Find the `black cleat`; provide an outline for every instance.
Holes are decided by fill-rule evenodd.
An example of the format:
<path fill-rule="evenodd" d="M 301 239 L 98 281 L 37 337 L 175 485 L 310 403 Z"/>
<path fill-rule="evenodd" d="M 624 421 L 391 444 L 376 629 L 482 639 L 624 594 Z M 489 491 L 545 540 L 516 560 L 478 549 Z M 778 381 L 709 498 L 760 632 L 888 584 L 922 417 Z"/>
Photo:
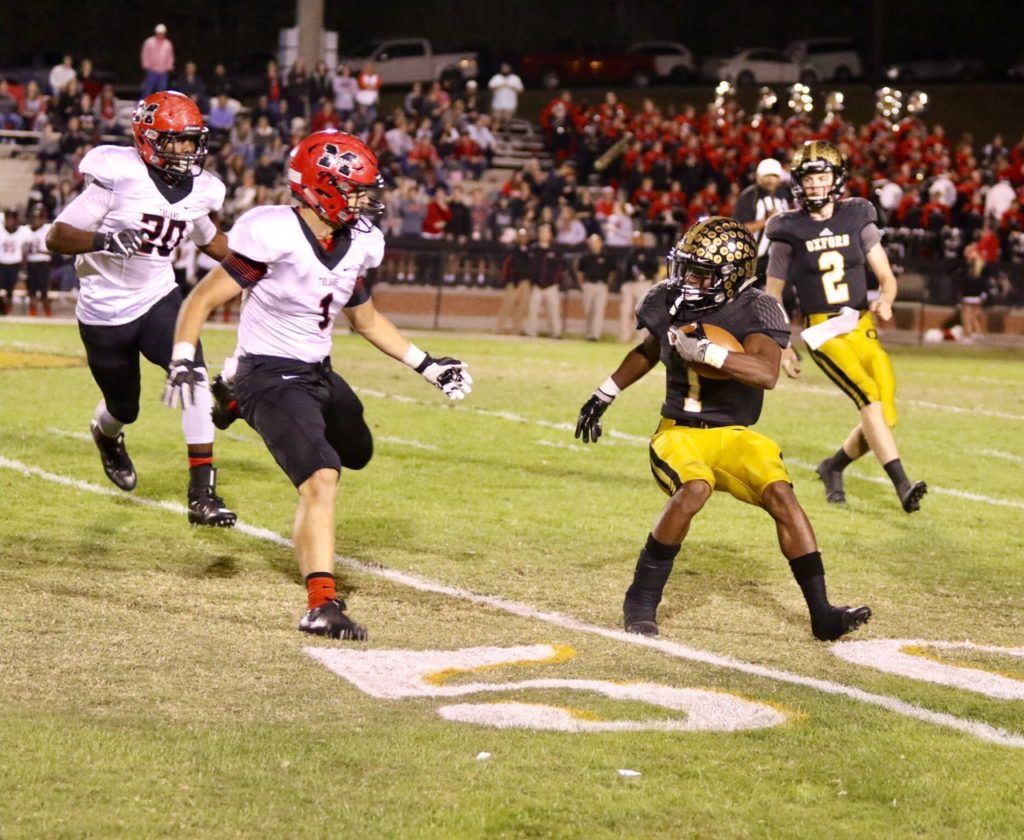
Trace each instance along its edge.
<path fill-rule="evenodd" d="M 92 436 L 99 450 L 103 467 L 106 475 L 116 486 L 125 491 L 131 491 L 136 487 L 137 479 L 133 464 L 125 448 L 123 432 L 112 438 L 102 434 L 96 422 L 91 420 L 90 427 Z"/>
<path fill-rule="evenodd" d="M 190 486 L 188 492 L 188 519 L 191 524 L 215 527 L 234 527 L 238 515 L 225 507 L 223 499 L 216 494 L 216 470 L 210 469 L 209 485 Z"/>
<path fill-rule="evenodd" d="M 920 500 L 927 492 L 927 484 L 923 481 L 918 481 L 909 485 L 898 493 L 904 510 L 908 513 L 914 512 L 920 510 Z"/>
<path fill-rule="evenodd" d="M 826 458 L 817 467 L 815 471 L 825 486 L 827 502 L 831 504 L 842 504 L 846 502 L 842 471 L 833 469 L 831 465 L 831 458 Z"/>
<path fill-rule="evenodd" d="M 223 379 L 222 375 L 217 375 L 211 385 L 211 392 L 213 396 L 213 408 L 211 414 L 215 427 L 221 430 L 225 430 L 236 420 L 240 417 L 232 385 Z"/>
<path fill-rule="evenodd" d="M 846 606 L 840 607 L 832 607 L 821 617 L 812 617 L 812 631 L 815 638 L 821 641 L 833 641 L 865 624 L 870 620 L 872 613 L 870 607 L 864 606 L 854 608 Z"/>
<path fill-rule="evenodd" d="M 623 603 L 624 623 L 624 628 L 627 633 L 637 634 L 649 637 L 656 637 L 660 634 L 656 618 L 657 607 L 660 602 L 660 596 L 652 592 L 641 590 L 635 591 L 630 588 Z"/>
<path fill-rule="evenodd" d="M 362 626 L 352 621 L 345 613 L 346 605 L 344 601 L 340 599 L 328 601 L 316 608 L 308 610 L 299 623 L 298 628 L 302 632 L 339 639 L 348 639 L 356 641 L 366 641 L 368 637 L 366 629 Z"/>

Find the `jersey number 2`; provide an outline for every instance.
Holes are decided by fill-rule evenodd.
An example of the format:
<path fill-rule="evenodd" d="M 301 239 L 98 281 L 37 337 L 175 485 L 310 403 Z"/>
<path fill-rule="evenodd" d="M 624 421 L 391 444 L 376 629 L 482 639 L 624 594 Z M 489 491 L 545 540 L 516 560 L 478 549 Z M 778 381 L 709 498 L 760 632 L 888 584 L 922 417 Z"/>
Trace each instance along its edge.
<path fill-rule="evenodd" d="M 819 269 L 822 273 L 822 280 L 827 303 L 831 305 L 845 303 L 850 300 L 848 284 L 842 282 L 845 275 L 845 260 L 842 253 L 838 251 L 833 250 L 823 252 L 820 256 L 818 262 Z"/>
<path fill-rule="evenodd" d="M 142 229 L 147 241 L 141 244 L 139 250 L 143 253 L 152 254 L 155 250 L 160 256 L 165 257 L 169 256 L 175 247 L 179 245 L 184 236 L 187 224 L 184 220 L 171 220 L 155 214 L 142 214 Z"/>

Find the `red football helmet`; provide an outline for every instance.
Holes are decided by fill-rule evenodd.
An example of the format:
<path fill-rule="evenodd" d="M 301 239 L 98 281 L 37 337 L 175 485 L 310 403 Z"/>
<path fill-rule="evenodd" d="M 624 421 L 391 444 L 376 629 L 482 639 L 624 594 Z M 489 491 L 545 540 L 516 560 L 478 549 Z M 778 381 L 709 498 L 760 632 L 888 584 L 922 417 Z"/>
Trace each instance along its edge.
<path fill-rule="evenodd" d="M 144 162 L 173 179 L 182 179 L 197 174 L 201 170 L 207 154 L 207 130 L 198 106 L 188 97 L 175 91 L 163 91 L 152 94 L 139 102 L 132 116 L 132 128 L 135 146 Z M 188 152 L 178 152 L 169 147 L 172 141 L 186 139 L 194 141 L 193 151 Z"/>
<path fill-rule="evenodd" d="M 347 133 L 327 130 L 314 133 L 300 142 L 291 152 L 288 175 L 292 191 L 300 200 L 316 212 L 321 219 L 334 227 L 363 224 L 366 231 L 385 207 L 378 197 L 383 181 L 379 172 L 377 156 L 359 138 Z"/>

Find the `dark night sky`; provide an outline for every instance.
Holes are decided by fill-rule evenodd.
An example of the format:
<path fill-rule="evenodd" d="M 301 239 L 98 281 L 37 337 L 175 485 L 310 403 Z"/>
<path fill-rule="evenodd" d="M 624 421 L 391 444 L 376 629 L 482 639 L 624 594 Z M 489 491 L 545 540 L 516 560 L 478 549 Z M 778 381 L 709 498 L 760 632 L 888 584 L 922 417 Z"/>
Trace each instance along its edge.
<path fill-rule="evenodd" d="M 598 3 L 575 0 L 452 0 L 441 2 L 325 0 L 325 25 L 340 32 L 342 47 L 382 34 L 431 37 L 440 46 L 470 46 L 513 59 L 518 51 L 551 49 L 561 38 L 614 46 L 645 39 L 668 38 L 684 41 L 701 58 L 738 46 L 781 45 L 794 38 L 815 35 L 845 35 L 857 39 L 869 60 L 874 2 L 882 3 L 882 50 L 887 60 L 921 48 L 974 54 L 1006 67 L 1024 48 L 1017 37 L 1024 19 L 1020 3 L 1007 0 L 944 2 L 937 0 L 861 0 L 758 2 L 734 0 L 655 2 L 612 0 Z M 193 57 L 205 70 L 216 61 L 275 51 L 278 29 L 294 23 L 294 2 L 244 3 L 225 0 L 178 0 L 174 3 L 101 0 L 0 0 L 0 65 L 7 66 L 37 54 L 69 50 L 78 57 L 88 55 L 102 68 L 110 69 L 127 79 L 138 73 L 138 47 L 156 22 L 166 22 L 180 62 Z"/>

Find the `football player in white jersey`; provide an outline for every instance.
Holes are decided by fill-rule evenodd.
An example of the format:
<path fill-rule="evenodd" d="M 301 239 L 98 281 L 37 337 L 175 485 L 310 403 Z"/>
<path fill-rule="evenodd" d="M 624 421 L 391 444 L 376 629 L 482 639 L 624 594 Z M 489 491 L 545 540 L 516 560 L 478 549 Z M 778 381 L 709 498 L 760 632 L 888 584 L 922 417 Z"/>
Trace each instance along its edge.
<path fill-rule="evenodd" d="M 136 472 L 124 444 L 123 427 L 135 421 L 139 411 L 140 382 L 139 355 L 167 370 L 172 359 L 173 329 L 183 296 L 176 284 L 172 264 L 174 249 L 186 236 L 218 260 L 227 256 L 227 239 L 209 216 L 224 203 L 224 183 L 203 169 L 207 132 L 198 107 L 185 95 L 168 91 L 153 94 L 140 102 L 133 116 L 134 147 L 98 146 L 86 154 L 79 168 L 88 181 L 86 189 L 58 215 L 47 240 L 51 251 L 75 255 L 80 288 L 76 312 L 91 372 L 103 395 L 90 425 L 107 477 L 120 488 L 130 492 L 136 485 Z M 184 408 L 182 422 L 189 460 L 188 518 L 192 524 L 231 527 L 237 517 L 216 493 L 216 472 L 213 467 L 214 428 L 211 417 L 212 399 L 206 382 L 196 386 L 196 399 Z M 197 364 L 203 365 L 201 349 L 197 351 Z"/>
<path fill-rule="evenodd" d="M 47 222 L 47 211 L 43 205 L 37 204 L 31 208 L 29 223 L 22 228 L 27 266 L 27 276 L 26 283 L 29 302 L 29 314 L 34 317 L 39 314 L 38 300 L 46 316 L 52 316 L 52 310 L 49 299 L 49 292 L 52 263 L 52 256 L 47 247 L 46 239 L 51 227 Z"/>
<path fill-rule="evenodd" d="M 290 186 L 303 206 L 261 206 L 243 213 L 229 233 L 230 256 L 199 283 L 182 308 L 175 333 L 175 350 L 165 394 L 167 404 L 189 403 L 196 385 L 206 379 L 194 356 L 200 332 L 211 312 L 247 289 L 248 295 L 240 316 L 235 394 L 241 415 L 260 435 L 299 493 L 294 529 L 295 554 L 307 588 L 307 609 L 298 629 L 317 635 L 364 640 L 367 632 L 345 614 L 345 605 L 334 589 L 334 501 L 341 468 L 362 469 L 372 457 L 373 440 L 360 402 L 350 386 L 332 369 L 330 357 L 333 322 L 342 311 L 354 330 L 387 355 L 406 363 L 452 399 L 463 399 L 473 383 L 464 363 L 452 358 L 435 359 L 406 340 L 388 319 L 377 311 L 365 285 L 366 272 L 380 265 L 384 254 L 384 236 L 372 221 L 384 207 L 373 195 L 381 185 L 376 157 L 360 139 L 342 132 L 321 131 L 306 138 L 293 150 L 289 167 Z"/>
<path fill-rule="evenodd" d="M 24 229 L 19 223 L 19 215 L 17 209 L 11 208 L 4 212 L 4 224 L 0 231 L 0 315 L 7 315 L 12 311 L 13 293 L 20 272 L 25 262 L 26 243 Z"/>

